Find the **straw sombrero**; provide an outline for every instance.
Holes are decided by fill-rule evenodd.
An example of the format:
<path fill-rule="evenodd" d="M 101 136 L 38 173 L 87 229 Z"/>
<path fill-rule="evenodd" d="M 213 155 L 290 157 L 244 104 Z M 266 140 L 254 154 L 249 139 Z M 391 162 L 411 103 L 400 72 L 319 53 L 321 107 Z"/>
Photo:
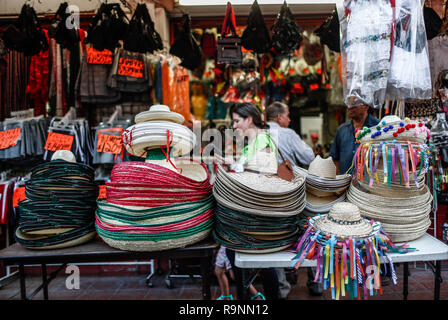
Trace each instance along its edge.
<path fill-rule="evenodd" d="M 382 223 L 384 229 L 389 235 L 393 241 L 398 242 L 415 240 L 426 232 L 430 224 L 429 214 L 432 208 L 432 196 L 427 186 L 413 194 L 409 194 L 405 187 L 394 189 L 385 188 L 376 190 L 375 193 L 366 189 L 354 180 L 347 193 L 347 200 L 359 206 L 362 216 L 376 220 Z"/>
<path fill-rule="evenodd" d="M 188 159 L 178 159 L 177 163 L 178 173 L 169 169 L 150 162 L 128 162 L 116 164 L 111 173 L 111 181 L 106 184 L 107 200 L 98 200 L 98 205 L 96 213 L 96 229 L 99 235 L 108 245 L 122 250 L 135 251 L 157 251 L 184 247 L 201 240 L 208 236 L 212 230 L 214 223 L 214 208 L 215 204 L 209 179 L 209 174 L 206 166 L 202 163 Z"/>
<path fill-rule="evenodd" d="M 394 115 L 383 117 L 378 125 L 373 127 L 368 128 L 366 127 L 358 131 L 355 135 L 357 140 L 361 143 L 379 141 L 395 140 L 404 142 L 411 141 L 424 144 L 430 138 L 430 132 L 423 122 L 415 121 L 408 118 L 402 120 L 398 117 Z"/>
<path fill-rule="evenodd" d="M 180 113 L 171 112 L 168 106 L 164 105 L 152 105 L 148 111 L 142 112 L 135 116 L 135 123 L 140 123 L 150 121 L 154 121 L 158 120 L 174 122 L 175 123 L 181 124 L 186 120 Z"/>
<path fill-rule="evenodd" d="M 30 180 L 26 182 L 25 187 L 26 200 L 19 202 L 20 215 L 18 221 L 18 227 L 15 235 L 17 242 L 28 248 L 37 249 L 63 248 L 73 246 L 91 240 L 95 235 L 94 219 L 95 203 L 98 193 L 98 188 L 94 181 L 94 169 L 84 164 L 63 160 L 62 158 L 69 160 L 73 158 L 71 152 L 58 152 L 52 161 L 37 166 L 32 169 Z"/>
<path fill-rule="evenodd" d="M 304 233 L 292 249 L 298 254 L 293 258 L 292 266 L 298 269 L 305 259 L 316 260 L 317 264 L 317 274 L 314 281 L 323 283 L 323 289 L 331 291 L 332 299 L 337 299 L 349 293 L 351 298 L 360 299 L 363 294 L 365 300 L 370 295 L 382 294 L 380 272 L 376 272 L 373 276 L 365 276 L 372 274 L 369 270 L 372 265 L 378 267 L 381 263 L 380 254 L 385 257 L 384 262 L 389 262 L 392 281 L 395 285 L 397 279 L 392 260 L 387 254 L 391 252 L 407 253 L 409 249 L 396 246 L 382 228 L 379 222 L 362 218 L 360 210 L 356 205 L 345 202 L 341 202 L 334 205 L 330 210 L 329 214 L 324 216 L 319 215 L 308 219 L 303 225 Z"/>

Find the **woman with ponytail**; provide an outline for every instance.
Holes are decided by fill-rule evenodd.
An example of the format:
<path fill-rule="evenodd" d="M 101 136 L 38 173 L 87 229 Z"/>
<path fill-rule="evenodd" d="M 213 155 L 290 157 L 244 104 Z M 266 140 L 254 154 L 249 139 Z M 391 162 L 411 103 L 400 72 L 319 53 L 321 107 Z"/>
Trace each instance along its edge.
<path fill-rule="evenodd" d="M 232 106 L 229 111 L 233 124 L 234 134 L 237 138 L 237 146 L 238 140 L 243 141 L 246 136 L 248 139 L 248 144 L 242 148 L 241 155 L 237 162 L 227 159 L 215 154 L 215 162 L 235 172 L 240 172 L 247 171 L 264 174 L 276 174 L 278 166 L 277 162 L 278 152 L 277 148 L 266 130 L 270 127 L 263 120 L 262 115 L 258 108 L 253 103 L 239 103 Z M 266 297 L 259 292 L 251 297 L 252 300 L 264 299 L 275 300 L 279 299 L 279 283 L 277 274 L 274 268 L 260 269 L 260 276 Z M 233 270 L 236 283 L 237 297 L 239 299 L 243 298 L 242 270 L 235 266 L 235 251 L 226 247 L 226 255 L 229 260 Z"/>
<path fill-rule="evenodd" d="M 230 109 L 230 115 L 233 122 L 234 135 L 237 137 L 237 141 L 243 141 L 247 136 L 248 140 L 248 144 L 242 148 L 240 159 L 236 162 L 223 158 L 218 155 L 215 158 L 217 163 L 229 167 L 230 171 L 239 172 L 248 171 L 257 173 L 270 174 L 277 174 L 277 166 L 278 150 L 267 131 L 270 128 L 262 118 L 262 115 L 258 108 L 253 103 L 236 103 Z"/>

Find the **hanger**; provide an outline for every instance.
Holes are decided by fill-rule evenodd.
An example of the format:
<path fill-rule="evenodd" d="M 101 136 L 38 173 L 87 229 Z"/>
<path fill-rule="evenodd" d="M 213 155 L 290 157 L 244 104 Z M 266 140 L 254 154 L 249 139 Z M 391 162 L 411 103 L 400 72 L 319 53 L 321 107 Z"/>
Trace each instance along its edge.
<path fill-rule="evenodd" d="M 108 125 L 112 126 L 114 122 L 117 118 L 121 117 L 122 113 L 122 109 L 121 105 L 116 105 L 114 113 L 111 116 L 107 122 Z"/>

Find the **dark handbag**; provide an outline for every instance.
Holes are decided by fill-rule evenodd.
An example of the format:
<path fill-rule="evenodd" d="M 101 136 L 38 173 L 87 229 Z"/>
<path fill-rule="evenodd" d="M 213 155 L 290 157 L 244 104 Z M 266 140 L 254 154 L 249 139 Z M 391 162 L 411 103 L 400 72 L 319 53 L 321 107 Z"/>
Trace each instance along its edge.
<path fill-rule="evenodd" d="M 425 28 L 427 37 L 427 41 L 432 39 L 438 35 L 441 29 L 442 25 L 442 20 L 439 16 L 432 8 L 424 6 L 423 11 L 424 16 Z"/>
<path fill-rule="evenodd" d="M 276 176 L 277 176 L 282 179 L 287 181 L 291 181 L 294 177 L 294 172 L 293 167 L 289 160 L 285 160 L 285 159 L 280 151 L 280 150 L 271 137 L 270 139 L 273 144 L 274 144 L 277 149 L 279 154 L 282 159 L 282 162 L 278 165 L 277 172 Z"/>
<path fill-rule="evenodd" d="M 299 28 L 296 23 L 295 19 L 285 0 L 282 6 L 280 11 L 277 16 L 277 18 L 272 27 L 272 47 L 276 53 L 286 55 L 291 53 L 299 49 L 302 38 Z"/>
<path fill-rule="evenodd" d="M 220 37 L 218 37 L 217 46 L 217 63 L 240 64 L 242 61 L 241 38 L 237 35 L 236 30 L 236 23 L 233 8 L 229 1 L 227 4 L 226 12 Z M 231 31 L 233 35 L 228 36 L 229 31 Z"/>
<path fill-rule="evenodd" d="M 332 16 L 327 19 L 319 28 L 315 30 L 315 33 L 320 39 L 321 44 L 327 45 L 329 49 L 336 52 L 340 52 L 340 28 L 338 15 L 336 10 L 334 10 Z"/>
<path fill-rule="evenodd" d="M 182 63 L 180 65 L 188 69 L 193 71 L 201 65 L 203 55 L 200 47 L 194 38 L 191 32 L 190 27 L 190 17 L 186 13 L 183 17 L 184 21 L 181 29 L 176 36 L 173 44 L 170 49 L 170 53 L 182 59 Z"/>
<path fill-rule="evenodd" d="M 264 21 L 261 10 L 256 0 L 255 0 L 251 8 L 247 22 L 247 26 L 242 35 L 242 44 L 245 49 L 253 51 L 257 53 L 264 53 L 269 52 L 270 46 L 270 35 L 267 27 Z"/>

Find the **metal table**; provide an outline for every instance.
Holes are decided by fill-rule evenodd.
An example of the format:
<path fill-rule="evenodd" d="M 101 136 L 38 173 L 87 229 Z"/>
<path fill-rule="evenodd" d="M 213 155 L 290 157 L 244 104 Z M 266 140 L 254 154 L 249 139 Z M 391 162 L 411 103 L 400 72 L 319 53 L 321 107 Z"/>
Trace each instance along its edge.
<path fill-rule="evenodd" d="M 155 259 L 166 258 L 170 259 L 193 258 L 200 258 L 202 286 L 202 297 L 207 300 L 211 300 L 209 272 L 214 251 L 218 246 L 210 240 L 205 240 L 197 244 L 188 247 L 163 251 L 145 252 L 136 252 L 119 250 L 111 247 L 99 239 L 80 245 L 68 248 L 51 250 L 30 250 L 17 243 L 10 246 L 0 251 L 0 263 L 6 266 L 11 265 L 18 265 L 19 271 L 21 298 L 23 300 L 32 299 L 36 293 L 43 289 L 44 300 L 48 300 L 48 285 L 67 264 L 72 264 L 90 262 L 125 261 Z M 42 283 L 28 298 L 26 294 L 26 282 L 25 266 L 37 264 L 41 265 L 42 271 Z M 59 268 L 47 277 L 47 264 L 62 264 Z"/>
<path fill-rule="evenodd" d="M 416 240 L 408 242 L 408 247 L 418 249 L 415 251 L 404 254 L 394 253 L 389 255 L 394 263 L 403 263 L 404 268 L 403 287 L 403 298 L 407 301 L 408 291 L 408 273 L 409 275 L 408 263 L 422 261 L 427 262 L 431 267 L 435 275 L 434 296 L 434 300 L 439 300 L 440 296 L 440 284 L 442 283 L 441 272 L 441 264 L 442 260 L 448 260 L 448 246 L 437 239 L 426 233 L 424 236 Z M 292 260 L 295 254 L 290 252 L 283 251 L 279 252 L 266 254 L 253 254 L 235 253 L 235 266 L 243 268 L 243 285 L 247 289 L 258 272 L 258 270 L 252 275 L 249 274 L 248 269 L 273 268 L 289 268 L 294 266 L 295 262 Z M 300 267 L 312 267 L 316 266 L 316 260 L 305 260 Z"/>

